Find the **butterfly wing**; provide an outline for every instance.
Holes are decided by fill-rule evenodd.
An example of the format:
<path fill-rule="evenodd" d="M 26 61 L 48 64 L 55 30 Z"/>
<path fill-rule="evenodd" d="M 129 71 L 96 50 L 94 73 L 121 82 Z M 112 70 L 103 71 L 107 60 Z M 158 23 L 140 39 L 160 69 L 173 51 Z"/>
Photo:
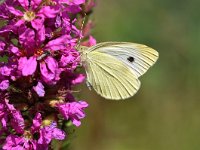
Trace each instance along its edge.
<path fill-rule="evenodd" d="M 133 72 L 131 68 L 129 67 L 124 63 L 118 59 L 106 53 L 102 53 L 98 51 L 90 51 L 90 49 L 88 49 L 88 50 L 84 57 L 86 57 L 85 61 L 84 62 L 88 82 L 91 84 L 95 91 L 103 97 L 107 99 L 119 100 L 128 98 L 134 95 L 138 90 L 140 86 L 140 82 L 137 78 L 137 77 Z"/>
<path fill-rule="evenodd" d="M 100 43 L 90 48 L 88 54 L 93 53 L 93 51 L 101 53 L 110 55 L 110 56 L 114 57 L 119 61 L 123 62 L 133 70 L 137 77 L 139 77 L 145 73 L 157 60 L 159 56 L 158 52 L 155 50 L 145 45 L 133 43 L 125 42 L 102 42 L 104 43 Z"/>

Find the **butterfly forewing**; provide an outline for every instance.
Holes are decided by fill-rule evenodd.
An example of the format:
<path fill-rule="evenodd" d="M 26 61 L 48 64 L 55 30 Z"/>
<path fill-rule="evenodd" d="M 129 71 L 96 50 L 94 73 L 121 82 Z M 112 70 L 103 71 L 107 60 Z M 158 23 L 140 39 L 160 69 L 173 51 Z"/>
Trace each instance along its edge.
<path fill-rule="evenodd" d="M 96 45 L 89 49 L 90 52 L 88 53 L 93 53 L 93 51 L 98 51 L 98 52 L 110 55 L 114 57 L 118 60 L 121 61 L 127 65 L 133 70 L 137 77 L 139 77 L 145 73 L 157 60 L 158 58 L 158 52 L 151 48 L 145 45 L 133 43 L 123 42 L 103 42 L 105 43 L 100 43 Z"/>

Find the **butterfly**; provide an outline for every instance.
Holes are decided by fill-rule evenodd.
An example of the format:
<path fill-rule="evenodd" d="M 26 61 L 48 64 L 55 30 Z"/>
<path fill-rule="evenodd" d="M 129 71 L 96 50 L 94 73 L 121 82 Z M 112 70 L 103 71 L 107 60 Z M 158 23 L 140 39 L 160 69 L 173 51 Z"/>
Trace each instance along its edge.
<path fill-rule="evenodd" d="M 144 74 L 158 59 L 159 55 L 157 51 L 145 45 L 127 42 L 103 42 L 91 47 L 79 46 L 78 50 L 80 51 L 81 56 L 81 61 L 85 69 L 86 74 L 87 78 L 87 83 L 88 87 L 92 88 L 100 95 L 106 99 L 117 100 L 121 100 L 129 98 L 136 94 L 140 87 L 140 82 L 138 78 Z"/>

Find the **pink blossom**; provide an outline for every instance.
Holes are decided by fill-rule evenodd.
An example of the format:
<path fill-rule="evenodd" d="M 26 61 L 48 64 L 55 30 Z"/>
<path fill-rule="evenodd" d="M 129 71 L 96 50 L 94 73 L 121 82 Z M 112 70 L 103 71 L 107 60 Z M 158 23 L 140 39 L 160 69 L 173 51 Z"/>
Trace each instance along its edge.
<path fill-rule="evenodd" d="M 5 90 L 9 87 L 9 80 L 4 80 L 0 82 L 0 90 L 4 91 Z"/>
<path fill-rule="evenodd" d="M 38 139 L 38 143 L 44 145 L 48 145 L 51 141 L 53 139 L 61 140 L 65 139 L 65 135 L 66 137 L 65 133 L 61 130 L 57 128 L 56 129 L 56 124 L 54 121 L 50 126 L 46 126 L 40 130 L 40 138 Z"/>
<path fill-rule="evenodd" d="M 58 67 L 58 63 L 57 62 L 54 58 L 50 57 L 47 57 L 43 63 L 40 63 L 41 76 L 42 80 L 48 84 L 56 84 L 56 82 L 60 79 L 60 75 L 61 71 Z"/>
<path fill-rule="evenodd" d="M 80 126 L 81 124 L 80 119 L 83 119 L 85 116 L 85 112 L 84 114 L 83 109 L 84 109 L 89 106 L 88 105 L 85 101 L 80 101 L 78 102 L 74 102 L 59 104 L 57 106 L 59 111 L 66 120 L 70 119 L 75 126 Z"/>
<path fill-rule="evenodd" d="M 11 74 L 12 68 L 11 68 L 7 66 L 2 66 L 4 67 L 0 67 L 0 74 L 4 76 L 9 76 Z"/>

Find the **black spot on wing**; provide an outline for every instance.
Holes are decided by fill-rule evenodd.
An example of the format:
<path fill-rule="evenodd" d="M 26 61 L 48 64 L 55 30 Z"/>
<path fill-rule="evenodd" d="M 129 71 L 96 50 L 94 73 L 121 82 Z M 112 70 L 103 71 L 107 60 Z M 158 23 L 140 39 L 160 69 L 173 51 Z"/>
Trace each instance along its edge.
<path fill-rule="evenodd" d="M 133 61 L 134 63 L 134 57 L 131 56 L 127 58 L 128 61 L 132 63 Z"/>

